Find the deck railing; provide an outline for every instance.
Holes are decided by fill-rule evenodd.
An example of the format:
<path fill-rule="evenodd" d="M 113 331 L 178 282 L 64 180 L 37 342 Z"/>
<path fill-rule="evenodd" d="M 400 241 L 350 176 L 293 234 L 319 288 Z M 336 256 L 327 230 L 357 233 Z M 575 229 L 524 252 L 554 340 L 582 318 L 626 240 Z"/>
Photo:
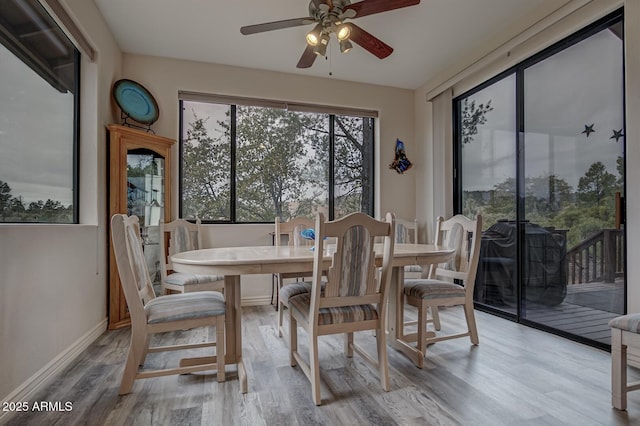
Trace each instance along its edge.
<path fill-rule="evenodd" d="M 584 283 L 597 281 L 613 283 L 616 277 L 623 276 L 624 247 L 623 230 L 611 229 L 603 229 L 598 233 L 587 239 L 571 249 L 567 253 L 568 278 L 569 284 Z"/>

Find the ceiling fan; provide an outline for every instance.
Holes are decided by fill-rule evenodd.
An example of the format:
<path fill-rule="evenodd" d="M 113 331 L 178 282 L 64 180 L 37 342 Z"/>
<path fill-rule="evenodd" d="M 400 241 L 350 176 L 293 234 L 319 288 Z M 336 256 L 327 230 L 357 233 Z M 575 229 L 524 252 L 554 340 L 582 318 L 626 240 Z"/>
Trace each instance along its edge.
<path fill-rule="evenodd" d="M 311 0 L 309 4 L 309 16 L 240 27 L 241 34 L 246 35 L 311 24 L 317 24 L 306 36 L 307 45 L 297 65 L 298 69 L 311 67 L 317 56 L 325 56 L 331 33 L 335 34 L 340 44 L 340 49 L 343 54 L 352 49 L 352 41 L 382 60 L 394 52 L 391 47 L 360 27 L 344 20 L 352 19 L 419 4 L 421 0 L 364 0 L 351 4 L 351 0 Z"/>

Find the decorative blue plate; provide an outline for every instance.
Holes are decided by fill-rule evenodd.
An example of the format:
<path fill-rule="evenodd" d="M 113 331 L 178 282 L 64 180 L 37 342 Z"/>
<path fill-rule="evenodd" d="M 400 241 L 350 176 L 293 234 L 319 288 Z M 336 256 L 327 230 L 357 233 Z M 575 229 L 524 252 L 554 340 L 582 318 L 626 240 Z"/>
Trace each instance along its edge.
<path fill-rule="evenodd" d="M 159 118 L 159 111 L 158 106 L 154 98 L 146 88 L 134 81 L 126 79 L 122 79 L 115 82 L 113 88 L 113 95 L 116 102 L 123 112 L 134 120 L 140 123 L 149 125 L 154 123 Z"/>

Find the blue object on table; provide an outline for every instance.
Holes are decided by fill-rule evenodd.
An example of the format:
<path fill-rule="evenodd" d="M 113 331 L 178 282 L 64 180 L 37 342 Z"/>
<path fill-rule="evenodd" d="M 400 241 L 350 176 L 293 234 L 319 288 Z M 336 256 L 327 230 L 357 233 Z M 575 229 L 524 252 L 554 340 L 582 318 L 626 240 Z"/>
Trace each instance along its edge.
<path fill-rule="evenodd" d="M 310 240 L 315 240 L 315 230 L 312 228 L 309 228 L 302 230 L 300 234 L 303 238 Z"/>

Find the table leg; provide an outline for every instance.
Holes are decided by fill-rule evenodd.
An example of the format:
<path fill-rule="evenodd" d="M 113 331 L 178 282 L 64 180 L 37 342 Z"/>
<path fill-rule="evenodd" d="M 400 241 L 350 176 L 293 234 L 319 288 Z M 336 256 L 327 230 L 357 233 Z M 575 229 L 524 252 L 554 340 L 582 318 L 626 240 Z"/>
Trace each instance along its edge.
<path fill-rule="evenodd" d="M 388 337 L 387 341 L 391 346 L 405 354 L 419 368 L 423 368 L 424 356 L 423 352 L 419 350 L 408 342 L 404 332 L 404 266 L 394 267 L 392 272 L 390 293 L 388 311 L 388 322 L 387 333 Z"/>
<path fill-rule="evenodd" d="M 227 311 L 226 314 L 226 343 L 225 347 L 226 349 L 225 364 L 236 364 L 242 393 L 247 393 L 247 378 L 242 355 L 241 293 L 240 280 L 240 276 L 225 276 L 225 294 Z"/>
<path fill-rule="evenodd" d="M 398 278 L 399 272 L 397 266 L 392 269 L 391 283 L 390 284 L 388 305 L 387 324 L 387 334 L 391 340 L 388 341 L 395 341 L 397 337 L 398 311 Z"/>

